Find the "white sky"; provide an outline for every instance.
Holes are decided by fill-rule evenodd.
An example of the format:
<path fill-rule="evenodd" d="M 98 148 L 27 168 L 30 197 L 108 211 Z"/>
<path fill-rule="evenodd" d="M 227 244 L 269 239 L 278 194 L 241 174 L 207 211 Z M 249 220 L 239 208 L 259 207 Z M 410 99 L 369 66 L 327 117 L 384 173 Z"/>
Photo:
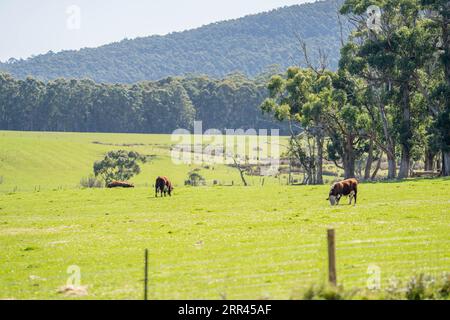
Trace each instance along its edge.
<path fill-rule="evenodd" d="M 65 49 L 78 49 L 84 47 L 94 47 L 123 39 L 156 34 L 165 34 L 175 31 L 180 31 L 197 27 L 217 21 L 241 17 L 248 14 L 257 13 L 284 6 L 308 2 L 313 2 L 313 0 L 0 0 L 0 61 L 5 61 L 10 58 L 26 58 L 30 56 L 47 52 L 51 50 L 55 52 Z M 75 13 L 78 7 L 81 14 Z"/>

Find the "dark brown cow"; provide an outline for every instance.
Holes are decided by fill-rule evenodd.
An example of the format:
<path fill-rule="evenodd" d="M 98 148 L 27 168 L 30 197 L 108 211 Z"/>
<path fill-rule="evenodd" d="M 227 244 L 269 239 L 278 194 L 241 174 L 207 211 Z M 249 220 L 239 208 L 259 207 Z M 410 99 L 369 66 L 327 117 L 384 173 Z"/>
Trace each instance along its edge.
<path fill-rule="evenodd" d="M 329 198 L 326 200 L 329 200 L 331 205 L 338 205 L 340 200 L 342 196 L 349 196 L 349 206 L 354 198 L 354 203 L 356 206 L 357 198 L 357 193 L 358 181 L 353 178 L 342 181 L 334 183 L 331 188 L 329 194 Z"/>
<path fill-rule="evenodd" d="M 164 197 L 168 194 L 170 197 L 173 190 L 173 187 L 170 181 L 167 177 L 159 177 L 156 179 L 155 186 L 155 197 L 158 197 L 158 192 L 160 192 L 162 198 L 163 194 L 164 196 Z"/>
<path fill-rule="evenodd" d="M 124 181 L 113 181 L 109 183 L 108 182 L 107 188 L 134 188 L 134 185 L 131 183 Z"/>

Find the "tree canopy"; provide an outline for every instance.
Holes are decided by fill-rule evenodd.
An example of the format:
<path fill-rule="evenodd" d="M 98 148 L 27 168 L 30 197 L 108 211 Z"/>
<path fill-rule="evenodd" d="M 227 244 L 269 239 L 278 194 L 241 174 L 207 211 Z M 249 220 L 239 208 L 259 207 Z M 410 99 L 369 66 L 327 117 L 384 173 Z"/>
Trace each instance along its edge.
<path fill-rule="evenodd" d="M 261 114 L 258 107 L 267 95 L 265 84 L 267 77 L 262 75 L 256 79 L 250 79 L 240 74 L 233 74 L 219 80 L 209 78 L 205 76 L 181 78 L 170 77 L 159 81 L 146 81 L 130 85 L 120 84 L 106 84 L 96 83 L 90 80 L 69 80 L 61 79 L 45 82 L 29 77 L 24 80 L 18 80 L 6 74 L 0 74 L 0 130 L 52 131 L 148 133 L 170 133 L 179 128 L 191 130 L 195 119 L 203 122 L 204 130 L 212 128 L 222 130 L 227 128 L 240 129 L 278 128 L 283 129 L 283 125 L 278 124 L 270 118 Z"/>
<path fill-rule="evenodd" d="M 146 158 L 138 153 L 133 151 L 119 150 L 115 151 L 111 151 L 106 154 L 103 160 L 95 162 L 93 167 L 94 171 L 95 177 L 101 177 L 105 181 L 106 185 L 113 181 L 126 181 L 130 179 L 135 175 L 140 174 L 140 167 L 138 162 L 145 162 Z"/>
<path fill-rule="evenodd" d="M 274 75 L 268 85 L 270 96 L 261 106 L 262 111 L 273 114 L 274 118 L 281 121 L 287 120 L 291 129 L 291 152 L 302 165 L 306 173 L 306 183 L 321 183 L 323 146 L 326 142 L 326 157 L 344 170 L 345 178 L 355 177 L 355 165 L 366 160 L 364 178 L 370 178 L 372 162 L 384 153 L 388 160 L 388 178 L 406 178 L 410 175 L 413 161 L 424 160 L 426 170 L 440 169 L 445 177 L 450 175 L 450 5 L 448 1 L 432 0 L 386 0 L 382 1 L 346 0 L 339 13 L 347 15 L 354 28 L 347 42 L 342 40 L 341 58 L 336 72 L 321 68 L 317 69 L 310 63 L 306 69 L 289 68 L 284 76 Z M 368 22 L 370 5 L 379 5 L 380 16 L 377 27 L 373 28 Z M 300 130 L 293 131 L 296 123 Z M 397 163 L 400 164 L 397 176 Z M 439 161 L 434 161 L 440 155 Z"/>

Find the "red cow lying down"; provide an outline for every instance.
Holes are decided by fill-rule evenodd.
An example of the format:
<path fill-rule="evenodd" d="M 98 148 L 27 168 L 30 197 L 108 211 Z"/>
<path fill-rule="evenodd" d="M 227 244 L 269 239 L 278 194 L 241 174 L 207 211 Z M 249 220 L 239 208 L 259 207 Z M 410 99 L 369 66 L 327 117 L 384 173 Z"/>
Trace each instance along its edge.
<path fill-rule="evenodd" d="M 159 177 L 156 179 L 155 186 L 155 197 L 158 197 L 158 192 L 160 192 L 162 198 L 163 194 L 165 196 L 168 194 L 170 197 L 173 190 L 173 188 L 172 184 L 168 178 L 166 177 Z"/>
<path fill-rule="evenodd" d="M 134 188 L 134 185 L 128 182 L 122 181 L 111 181 L 107 186 L 107 188 Z"/>
<path fill-rule="evenodd" d="M 342 196 L 349 196 L 349 206 L 354 198 L 354 203 L 356 206 L 357 198 L 357 193 L 358 181 L 353 178 L 349 179 L 343 181 L 337 182 L 332 185 L 329 193 L 329 197 L 327 200 L 329 200 L 331 205 L 338 205 L 340 200 Z"/>

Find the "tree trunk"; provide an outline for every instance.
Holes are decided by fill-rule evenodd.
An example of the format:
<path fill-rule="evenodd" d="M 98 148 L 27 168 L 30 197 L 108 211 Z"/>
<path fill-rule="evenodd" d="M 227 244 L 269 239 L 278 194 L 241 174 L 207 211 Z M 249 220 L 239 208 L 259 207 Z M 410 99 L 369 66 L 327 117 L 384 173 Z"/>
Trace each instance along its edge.
<path fill-rule="evenodd" d="M 388 179 L 390 180 L 395 179 L 396 175 L 396 163 L 395 154 L 390 152 L 387 154 L 388 166 Z"/>
<path fill-rule="evenodd" d="M 305 170 L 303 181 L 303 184 L 306 185 L 310 185 L 312 184 L 311 180 L 311 176 L 312 174 L 310 170 Z"/>
<path fill-rule="evenodd" d="M 442 176 L 446 177 L 450 176 L 450 152 L 444 152 L 443 150 L 442 155 Z"/>
<path fill-rule="evenodd" d="M 400 179 L 404 179 L 409 177 L 410 167 L 410 160 L 411 156 L 410 151 L 410 140 L 412 135 L 411 130 L 411 125 L 410 102 L 410 92 L 408 84 L 404 84 L 401 89 L 403 94 L 402 99 L 402 113 L 401 138 L 401 143 L 402 151 L 400 167 L 398 178 Z"/>
<path fill-rule="evenodd" d="M 355 157 L 352 140 L 348 137 L 346 143 L 345 148 L 345 152 L 343 156 L 344 175 L 345 179 L 354 178 L 355 178 Z"/>
<path fill-rule="evenodd" d="M 248 186 L 248 185 L 246 181 L 244 175 L 243 170 L 239 169 L 241 179 L 244 184 L 244 186 Z"/>
<path fill-rule="evenodd" d="M 248 185 L 245 178 L 244 174 L 244 170 L 241 168 L 240 163 L 235 159 L 237 158 L 233 157 L 233 160 L 236 166 L 239 171 L 241 179 L 244 185 L 244 186 L 248 186 Z"/>
<path fill-rule="evenodd" d="M 344 175 L 345 179 L 354 178 L 355 178 L 355 165 L 354 161 L 350 160 L 351 159 L 346 159 L 344 162 Z"/>
<path fill-rule="evenodd" d="M 388 179 L 390 180 L 395 179 L 396 175 L 396 171 L 395 150 L 395 146 L 394 141 L 390 133 L 389 128 L 387 117 L 385 110 L 385 107 L 383 103 L 379 103 L 379 108 L 383 126 L 383 132 L 385 137 L 386 143 L 386 151 L 388 162 Z"/>
<path fill-rule="evenodd" d="M 323 138 L 319 136 L 316 137 L 317 143 L 317 164 L 316 162 L 317 167 L 317 171 L 316 184 L 323 184 Z"/>
<path fill-rule="evenodd" d="M 380 170 L 381 166 L 382 159 L 383 155 L 383 152 L 381 152 L 381 154 L 379 156 L 376 167 L 371 177 L 371 180 L 375 180 L 379 170 Z"/>
<path fill-rule="evenodd" d="M 370 141 L 368 155 L 365 169 L 364 180 L 368 180 L 370 179 L 372 163 L 373 163 L 373 139 L 370 139 Z"/>
<path fill-rule="evenodd" d="M 424 167 L 425 171 L 433 171 L 434 169 L 434 162 L 435 154 L 433 153 L 427 148 L 426 152 L 425 153 L 425 158 Z"/>
<path fill-rule="evenodd" d="M 402 151 L 401 160 L 398 178 L 400 179 L 404 179 L 409 177 L 410 167 L 410 156 L 409 149 L 403 146 L 402 147 Z"/>
<path fill-rule="evenodd" d="M 292 183 L 292 160 L 290 157 L 289 162 L 289 178 L 288 176 L 289 185 L 293 184 Z"/>

